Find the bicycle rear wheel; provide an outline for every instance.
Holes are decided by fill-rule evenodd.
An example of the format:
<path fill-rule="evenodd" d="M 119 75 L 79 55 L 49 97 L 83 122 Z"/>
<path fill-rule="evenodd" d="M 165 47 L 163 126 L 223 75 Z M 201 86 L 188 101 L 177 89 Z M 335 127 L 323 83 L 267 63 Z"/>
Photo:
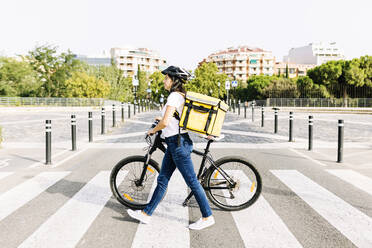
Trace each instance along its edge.
<path fill-rule="evenodd" d="M 132 156 L 124 159 L 118 162 L 112 170 L 110 177 L 110 184 L 111 190 L 117 200 L 122 204 L 132 209 L 144 209 L 150 200 L 153 193 L 155 189 L 157 181 L 157 177 L 159 173 L 159 167 L 157 162 L 151 159 L 149 161 L 145 176 L 142 185 L 138 185 L 139 180 L 145 164 L 146 160 L 145 156 Z"/>
<path fill-rule="evenodd" d="M 235 185 L 231 185 L 221 173 L 213 166 L 209 168 L 205 178 L 206 192 L 207 197 L 217 206 L 222 209 L 230 211 L 237 211 L 248 207 L 254 203 L 258 198 L 262 189 L 262 181 L 259 173 L 252 163 L 241 157 L 231 156 L 219 159 L 215 163 L 218 168 L 223 170 L 235 183 Z"/>

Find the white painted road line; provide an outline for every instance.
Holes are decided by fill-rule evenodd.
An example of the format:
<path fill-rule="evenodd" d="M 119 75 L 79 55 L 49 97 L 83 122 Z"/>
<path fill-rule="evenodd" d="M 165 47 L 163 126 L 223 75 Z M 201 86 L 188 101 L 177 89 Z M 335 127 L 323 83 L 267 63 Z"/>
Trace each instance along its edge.
<path fill-rule="evenodd" d="M 45 222 L 30 236 L 19 246 L 23 248 L 36 247 L 59 247 L 64 248 L 75 247 L 81 238 L 88 229 L 105 205 L 112 195 L 109 184 L 109 179 L 110 171 L 103 171 L 98 174 L 90 181 L 53 215 Z M 118 179 L 123 179 L 126 173 L 121 173 L 123 178 Z"/>
<path fill-rule="evenodd" d="M 150 126 L 154 123 L 150 122 L 147 122 L 136 120 L 127 119 L 126 122 L 133 123 L 141 124 L 150 125 Z"/>
<path fill-rule="evenodd" d="M 6 159 L 4 160 L 0 160 L 0 169 L 3 168 L 7 167 L 8 165 L 9 167 L 9 162 L 8 161 L 12 160 L 10 159 Z"/>
<path fill-rule="evenodd" d="M 347 154 L 344 155 L 344 158 L 350 157 L 363 155 L 366 154 L 372 155 L 372 150 L 369 150 L 365 151 L 359 152 Z"/>
<path fill-rule="evenodd" d="M 354 186 L 361 190 L 366 192 L 371 195 L 372 195 L 372 178 L 363 175 L 352 170 L 342 169 L 333 169 L 331 170 L 325 170 L 328 172 L 333 175 Z"/>
<path fill-rule="evenodd" d="M 277 177 L 312 208 L 343 234 L 346 237 L 357 246 L 368 248 L 372 247 L 372 218 L 356 209 L 346 202 L 297 171 L 293 170 L 270 170 Z"/>
<path fill-rule="evenodd" d="M 303 157 L 304 158 L 305 158 L 319 165 L 323 166 L 327 166 L 327 165 L 323 163 L 308 156 L 294 149 L 290 148 L 289 150 Z"/>
<path fill-rule="evenodd" d="M 0 180 L 14 173 L 12 172 L 0 172 Z"/>
<path fill-rule="evenodd" d="M 302 247 L 295 237 L 290 231 L 279 216 L 275 212 L 262 195 L 253 205 L 246 209 L 239 211 L 233 211 L 231 213 L 238 229 L 241 237 L 246 247 L 255 247 L 259 248 L 264 247 L 274 247 L 272 246 L 286 248 L 297 247 Z M 239 178 L 241 183 L 240 190 L 236 194 L 236 200 L 241 199 L 240 197 L 244 195 L 248 196 L 254 194 L 250 192 L 250 190 L 252 184 L 248 177 L 241 171 L 225 170 L 228 172 L 235 178 Z M 240 202 L 234 202 L 234 199 L 226 199 L 227 203 L 238 205 Z M 223 190 L 224 196 L 229 197 L 230 196 L 228 190 Z M 217 178 L 222 179 L 222 178 L 219 174 Z"/>
<path fill-rule="evenodd" d="M 139 224 L 137 231 L 132 244 L 132 248 L 155 247 L 163 248 L 167 247 L 190 248 L 190 233 L 188 227 L 189 221 L 188 208 L 182 206 L 183 201 L 187 196 L 187 187 L 179 171 L 175 170 L 169 183 L 168 190 L 164 199 L 159 204 L 152 216 L 150 224 Z"/>
<path fill-rule="evenodd" d="M 38 167 L 43 166 L 43 167 L 48 166 L 48 168 L 54 168 L 73 158 L 79 155 L 83 152 L 87 150 L 89 148 L 82 148 L 82 149 L 76 152 L 72 155 L 56 163 L 52 163 L 51 165 L 45 165 L 45 163 L 39 162 L 33 164 L 28 167 L 30 168 L 34 168 Z M 60 153 L 64 153 L 66 151 L 64 151 Z"/>
<path fill-rule="evenodd" d="M 145 137 L 146 133 L 145 131 L 141 132 L 137 132 L 124 134 L 114 135 L 107 135 L 94 138 L 95 141 L 97 141 L 113 139 L 125 138 L 132 137 L 141 136 Z"/>
<path fill-rule="evenodd" d="M 70 173 L 64 171 L 62 172 L 44 172 L 32 178 L 10 190 L 0 195 L 0 221 L 19 208 L 40 194 L 48 188 L 57 182 Z"/>

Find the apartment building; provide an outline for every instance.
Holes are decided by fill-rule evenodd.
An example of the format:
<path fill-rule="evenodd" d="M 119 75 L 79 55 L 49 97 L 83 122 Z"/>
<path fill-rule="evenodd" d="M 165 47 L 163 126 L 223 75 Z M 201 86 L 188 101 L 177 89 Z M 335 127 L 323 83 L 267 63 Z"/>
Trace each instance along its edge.
<path fill-rule="evenodd" d="M 254 75 L 274 75 L 274 69 L 275 59 L 271 51 L 266 51 L 260 48 L 245 46 L 239 46 L 237 47 L 232 47 L 222 50 L 213 53 L 203 60 L 203 62 L 214 62 L 217 66 L 220 72 L 220 73 L 224 73 L 234 78 L 242 80 L 246 80 L 249 76 Z"/>
<path fill-rule="evenodd" d="M 167 64 L 166 60 L 160 56 L 158 52 L 145 48 L 124 47 L 122 48 L 111 48 L 110 53 L 114 63 L 116 64 L 118 68 L 122 70 L 125 76 L 131 76 L 136 75 L 138 69 L 138 65 L 140 66 L 140 70 L 145 71 L 151 73 L 155 72 L 155 71 L 163 69 Z"/>
<path fill-rule="evenodd" d="M 328 61 L 335 60 L 340 60 L 345 59 L 343 52 L 338 46 L 335 42 L 318 42 L 312 43 L 306 46 L 295 48 L 291 48 L 289 51 L 288 56 L 284 56 L 283 61 L 288 62 L 299 64 L 311 64 L 320 65 Z"/>
<path fill-rule="evenodd" d="M 285 75 L 287 66 L 288 66 L 288 77 L 291 78 L 297 77 L 300 76 L 306 76 L 308 70 L 313 68 L 317 65 L 313 64 L 298 64 L 287 62 L 276 62 L 275 65 L 274 70 L 275 68 L 275 75 Z"/>

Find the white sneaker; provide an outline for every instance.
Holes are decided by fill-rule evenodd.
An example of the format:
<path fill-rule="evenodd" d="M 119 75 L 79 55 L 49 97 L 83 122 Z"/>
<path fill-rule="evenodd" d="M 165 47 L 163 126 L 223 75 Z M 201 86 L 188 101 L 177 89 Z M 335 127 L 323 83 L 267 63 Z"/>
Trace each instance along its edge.
<path fill-rule="evenodd" d="M 133 218 L 138 220 L 145 224 L 148 224 L 150 222 L 151 218 L 151 216 L 145 215 L 146 214 L 142 213 L 142 210 L 138 210 L 134 211 L 135 210 L 128 209 L 127 211 L 130 217 L 131 216 Z"/>
<path fill-rule="evenodd" d="M 198 230 L 200 230 L 206 228 L 215 224 L 215 221 L 213 216 L 210 216 L 206 219 L 208 220 L 203 220 L 203 218 L 201 218 L 196 222 L 192 224 L 189 225 L 189 229 Z"/>

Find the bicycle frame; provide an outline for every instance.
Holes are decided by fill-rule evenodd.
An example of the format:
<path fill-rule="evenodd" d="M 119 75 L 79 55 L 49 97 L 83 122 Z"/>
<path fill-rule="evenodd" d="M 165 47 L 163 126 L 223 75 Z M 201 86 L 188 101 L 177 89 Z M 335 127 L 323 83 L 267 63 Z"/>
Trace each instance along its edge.
<path fill-rule="evenodd" d="M 222 187 L 208 187 L 202 184 L 203 190 L 210 189 L 230 189 L 235 187 L 236 183 L 226 172 L 217 166 L 216 166 L 215 162 L 209 153 L 210 144 L 214 141 L 212 140 L 208 140 L 207 145 L 203 152 L 193 149 L 192 153 L 202 157 L 202 159 L 197 177 L 198 180 L 202 180 L 206 174 L 209 169 L 213 166 L 224 178 L 228 182 L 230 186 Z M 137 186 L 141 186 L 145 176 L 148 167 L 148 163 L 151 158 L 152 153 L 159 149 L 165 154 L 166 149 L 163 143 L 165 140 L 161 138 L 161 130 L 155 134 L 154 142 L 150 142 L 149 146 L 147 150 L 147 154 L 145 155 L 146 161 L 143 168 L 140 179 L 136 183 Z M 193 195 L 192 191 L 185 200 L 182 206 L 186 206 L 188 202 Z M 206 159 L 212 165 L 206 168 Z M 147 135 L 146 139 L 149 137 Z M 223 184 L 224 182 L 220 183 Z"/>

